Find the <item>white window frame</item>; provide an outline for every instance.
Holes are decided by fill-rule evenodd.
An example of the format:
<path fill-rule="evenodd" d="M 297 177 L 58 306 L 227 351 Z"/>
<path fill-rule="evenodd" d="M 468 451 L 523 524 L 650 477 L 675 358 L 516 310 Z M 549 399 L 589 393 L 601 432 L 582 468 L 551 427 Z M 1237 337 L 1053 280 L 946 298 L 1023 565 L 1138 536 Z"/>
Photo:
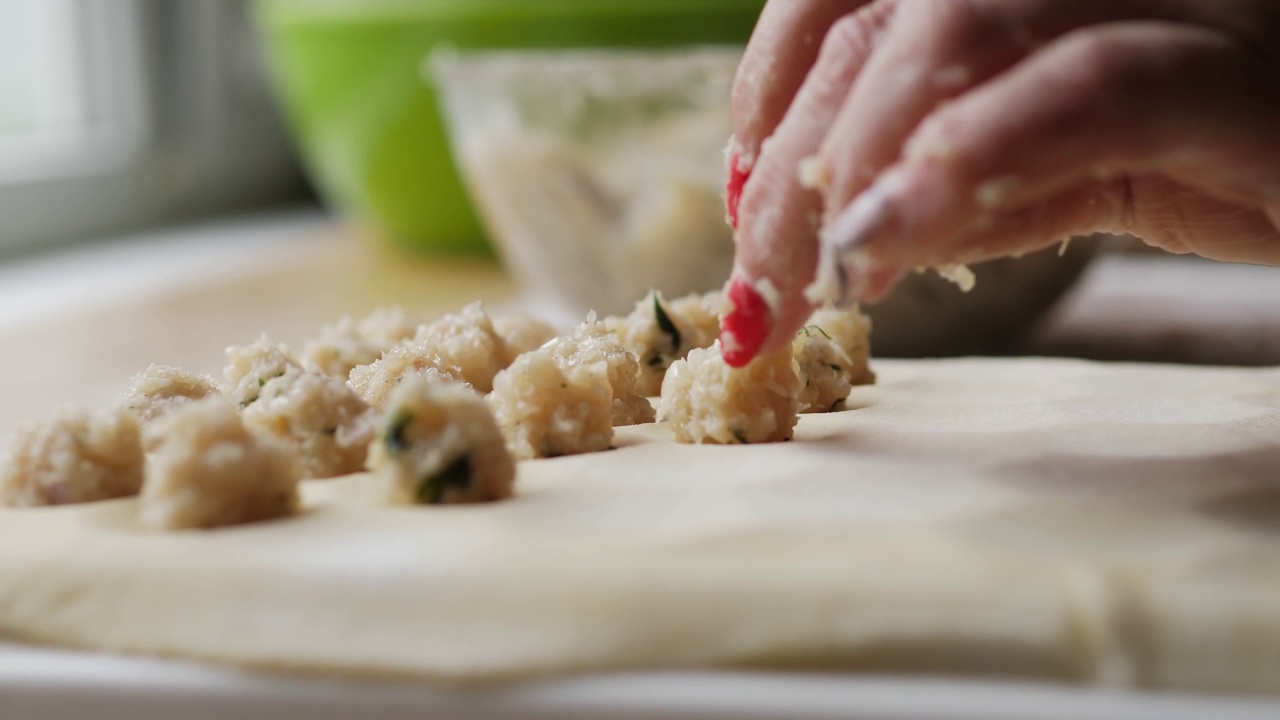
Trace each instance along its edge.
<path fill-rule="evenodd" d="M 68 64 L 67 73 L 80 76 L 87 119 L 78 132 L 55 135 L 7 155 L 18 160 L 0 162 L 0 255 L 73 239 L 95 237 L 154 224 L 303 196 L 306 189 L 270 95 L 253 34 L 249 32 L 245 0 L 42 0 L 53 4 L 45 11 L 78 17 L 78 47 L 58 49 Z"/>
<path fill-rule="evenodd" d="M 49 238 L 77 234 L 95 226 L 103 215 L 103 206 L 118 198 L 125 189 L 121 181 L 137 163 L 146 146 L 151 130 L 144 70 L 140 1 L 49 0 L 43 12 L 73 15 L 77 23 L 74 46 L 49 48 L 60 55 L 67 81 L 76 83 L 79 97 L 60 99 L 60 103 L 73 103 L 84 121 L 62 133 L 7 139 L 22 146 L 3 148 L 0 174 L 0 249 L 7 249 Z"/>

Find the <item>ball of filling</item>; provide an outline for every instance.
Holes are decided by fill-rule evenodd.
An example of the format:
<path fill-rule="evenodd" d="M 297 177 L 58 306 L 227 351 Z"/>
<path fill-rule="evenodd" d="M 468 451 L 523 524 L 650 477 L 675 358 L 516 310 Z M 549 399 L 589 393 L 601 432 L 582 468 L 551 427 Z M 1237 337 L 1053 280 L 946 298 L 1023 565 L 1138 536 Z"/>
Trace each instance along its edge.
<path fill-rule="evenodd" d="M 385 350 L 369 342 L 358 333 L 356 321 L 349 316 L 344 316 L 334 323 L 325 325 L 321 330 L 319 337 L 309 342 L 304 346 L 299 359 L 305 369 L 345 380 L 353 367 L 375 362 Z"/>
<path fill-rule="evenodd" d="M 487 399 L 511 453 L 519 459 L 544 458 L 601 451 L 609 448 L 613 438 L 613 395 L 606 362 L 565 365 L 548 352 L 538 351 L 524 354 L 494 379 L 494 390 Z"/>
<path fill-rule="evenodd" d="M 365 402 L 380 411 L 385 409 L 395 388 L 407 378 L 420 377 L 440 382 L 464 382 L 460 371 L 452 367 L 436 353 L 415 347 L 402 346 L 390 350 L 374 363 L 357 367 L 351 371 L 349 385 Z"/>
<path fill-rule="evenodd" d="M 970 293 L 976 286 L 976 275 L 968 266 L 961 264 L 954 264 L 950 265 L 944 265 L 936 267 L 935 270 L 940 277 L 954 284 L 964 293 Z"/>
<path fill-rule="evenodd" d="M 494 501 L 512 496 L 516 472 L 515 462 L 507 449 L 493 414 L 481 396 L 465 385 L 447 382 L 435 382 L 419 377 L 405 379 L 393 392 L 381 422 L 379 439 L 371 445 L 368 465 L 384 498 L 394 504 L 444 504 Z"/>
<path fill-rule="evenodd" d="M 709 346 L 718 336 L 718 316 L 712 321 L 710 312 L 715 306 L 709 296 L 693 295 L 667 302 L 658 292 L 652 292 L 638 303 L 632 313 L 626 316 L 605 318 L 604 324 L 627 350 L 637 357 L 640 364 L 636 392 L 646 396 L 655 396 L 659 394 L 665 373 L 672 363 L 685 357 L 692 348 Z"/>
<path fill-rule="evenodd" d="M 797 395 L 800 390 L 800 383 L 790 347 L 770 356 L 758 357 L 742 369 L 731 369 L 722 358 L 719 342 L 710 348 L 692 350 L 686 359 L 673 364 L 663 384 L 659 415 L 669 422 L 679 442 L 731 444 L 772 442 L 790 440 L 797 420 Z"/>
<path fill-rule="evenodd" d="M 815 311 L 809 321 L 809 327 L 817 327 L 846 353 L 851 362 L 847 373 L 851 384 L 855 386 L 873 384 L 876 377 L 869 364 L 871 351 L 870 337 L 873 322 L 856 307 L 848 310 L 822 309 Z"/>
<path fill-rule="evenodd" d="M 487 393 L 492 390 L 494 377 L 505 366 L 506 350 L 491 321 L 479 303 L 472 303 L 459 313 L 450 315 L 420 329 L 409 345 L 417 353 L 437 355 L 444 363 L 444 368 L 458 375 L 478 392 Z"/>
<path fill-rule="evenodd" d="M 852 362 L 846 353 L 818 325 L 804 327 L 797 335 L 792 344 L 792 351 L 796 360 L 802 388 L 797 398 L 799 412 L 803 414 L 829 412 L 842 409 L 852 386 L 849 373 Z"/>
<path fill-rule="evenodd" d="M 265 334 L 248 346 L 233 346 L 226 350 L 229 363 L 224 370 L 225 383 L 223 387 L 223 394 L 241 409 L 246 408 L 257 400 L 263 387 L 272 379 L 280 377 L 293 370 L 302 370 L 301 366 L 283 344 L 270 342 Z"/>
<path fill-rule="evenodd" d="M 7 506 L 22 507 L 84 503 L 138 494 L 143 482 L 144 454 L 138 416 L 123 408 L 95 415 L 66 407 L 48 420 L 23 426 L 14 438 L 7 458 L 0 458 L 0 497 Z"/>
<path fill-rule="evenodd" d="M 160 440 L 151 430 L 157 420 L 176 408 L 193 401 L 220 394 L 217 384 L 211 377 L 192 373 L 173 367 L 152 364 L 142 373 L 134 377 L 122 405 L 137 415 L 142 424 L 144 449 L 151 452 Z"/>
<path fill-rule="evenodd" d="M 710 347 L 718 338 L 720 330 L 720 320 L 728 310 L 728 303 L 724 293 L 718 290 L 710 293 L 689 295 L 671 300 L 669 306 L 671 313 L 682 320 L 689 330 L 685 344 L 688 349 Z"/>
<path fill-rule="evenodd" d="M 592 314 L 573 334 L 555 340 L 545 346 L 544 350 L 566 367 L 599 363 L 604 363 L 612 391 L 612 422 L 615 427 L 654 422 L 655 411 L 648 398 L 636 392 L 640 365 L 635 356 L 620 344 L 616 336 Z"/>
<path fill-rule="evenodd" d="M 319 373 L 300 371 L 291 371 L 266 383 L 258 400 L 244 410 L 242 419 L 250 430 L 272 436 L 291 445 L 301 454 L 303 478 L 329 478 L 360 472 L 364 467 L 369 445 L 376 431 L 377 413 L 343 381 Z"/>
<path fill-rule="evenodd" d="M 388 349 L 411 339 L 423 324 L 420 318 L 399 306 L 376 308 L 357 323 L 357 334 L 365 340 Z"/>
<path fill-rule="evenodd" d="M 220 398 L 209 398 L 186 405 L 161 420 L 165 440 L 149 460 L 140 500 L 140 522 L 154 529 L 211 528 L 283 517 L 295 513 L 299 505 L 298 488 L 302 467 L 295 449 L 273 438 L 254 435 L 248 430 L 234 406 Z"/>
<path fill-rule="evenodd" d="M 503 343 L 504 348 L 503 367 L 507 367 L 520 355 L 537 349 L 557 336 L 556 330 L 548 324 L 525 313 L 517 313 L 492 318 L 493 327 Z"/>
<path fill-rule="evenodd" d="M 421 324 L 419 320 L 400 307 L 377 308 L 358 322 L 349 316 L 342 317 L 337 322 L 323 327 L 320 336 L 305 346 L 300 359 L 306 369 L 346 380 L 353 368 L 376 361 L 387 351 L 412 338 Z"/>

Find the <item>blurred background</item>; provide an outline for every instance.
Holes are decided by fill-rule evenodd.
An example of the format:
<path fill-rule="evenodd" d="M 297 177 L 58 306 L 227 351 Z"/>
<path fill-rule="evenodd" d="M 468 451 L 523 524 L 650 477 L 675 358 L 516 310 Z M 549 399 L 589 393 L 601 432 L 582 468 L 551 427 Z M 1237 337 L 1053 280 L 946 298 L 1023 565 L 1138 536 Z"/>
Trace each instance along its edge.
<path fill-rule="evenodd" d="M 53 402 L 85 402 L 117 392 L 150 361 L 218 372 L 222 347 L 267 332 L 289 343 L 314 335 L 323 321 L 401 303 L 429 317 L 477 299 L 534 310 L 564 324 L 591 310 L 623 312 L 652 285 L 672 295 L 718 288 L 727 276 L 733 248 L 720 203 L 730 81 L 762 0 L 0 0 L 0 345 L 3 349 L 0 428 Z M 1280 284 L 1275 271 L 1142 254 L 1120 238 L 1088 238 L 1032 256 L 978 267 L 978 289 L 967 295 L 930 274 L 912 278 L 889 302 L 872 309 L 879 356 L 1034 353 L 1122 360 L 1248 364 L 1280 363 Z"/>

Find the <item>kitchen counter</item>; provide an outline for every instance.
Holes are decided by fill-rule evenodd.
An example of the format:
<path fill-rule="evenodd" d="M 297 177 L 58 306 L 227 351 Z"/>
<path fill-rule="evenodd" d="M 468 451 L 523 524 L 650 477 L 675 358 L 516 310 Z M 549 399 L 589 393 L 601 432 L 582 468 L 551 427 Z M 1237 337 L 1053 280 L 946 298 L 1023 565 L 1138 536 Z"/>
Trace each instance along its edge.
<path fill-rule="evenodd" d="M 1024 348 L 1027 353 L 1109 360 L 1257 366 L 1280 365 L 1280 268 L 1222 264 L 1195 258 L 1142 254 L 1102 256 L 1090 269 L 1073 291 L 1062 301 Z"/>
<path fill-rule="evenodd" d="M 7 720 L 67 720 L 89 717 L 99 720 L 141 720 L 149 718 L 268 720 L 341 720 L 371 716 L 391 720 L 426 718 L 481 720 L 516 717 L 543 720 L 767 720 L 1212 720 L 1275 720 L 1277 705 L 1268 700 L 1212 698 L 1172 693 L 1155 695 L 1105 690 L 1086 690 L 1049 684 L 753 672 L 696 672 L 634 673 L 535 683 L 486 691 L 448 691 L 406 684 L 345 682 L 258 675 L 189 663 L 0 645 L 0 715 Z"/>

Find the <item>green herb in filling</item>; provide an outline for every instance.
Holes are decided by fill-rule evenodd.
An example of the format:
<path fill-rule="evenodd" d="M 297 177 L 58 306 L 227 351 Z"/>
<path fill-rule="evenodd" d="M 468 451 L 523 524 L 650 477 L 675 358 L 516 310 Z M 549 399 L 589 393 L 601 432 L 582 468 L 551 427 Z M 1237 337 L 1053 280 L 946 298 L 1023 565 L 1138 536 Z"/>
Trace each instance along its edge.
<path fill-rule="evenodd" d="M 841 365 L 833 364 L 827 364 L 827 367 L 834 371 L 834 372 L 839 373 L 843 372 L 844 370 Z"/>
<path fill-rule="evenodd" d="M 732 433 L 738 443 L 744 444 L 748 444 L 748 439 L 745 431 L 741 429 L 736 428 L 732 429 Z"/>
<path fill-rule="evenodd" d="M 806 336 L 811 336 L 810 331 L 817 332 L 827 339 L 832 340 L 830 335 L 818 325 L 810 325 L 805 327 L 802 331 L 805 332 Z"/>
<path fill-rule="evenodd" d="M 679 330 L 665 310 L 661 303 L 659 294 L 655 292 L 653 295 L 653 300 L 655 316 L 659 329 L 668 336 L 673 352 L 678 352 L 682 343 L 682 337 Z"/>
<path fill-rule="evenodd" d="M 424 479 L 417 489 L 417 502 L 425 504 L 440 504 L 447 490 L 456 489 L 464 491 L 468 489 L 471 481 L 472 471 L 469 455 L 463 455 L 448 466 L 442 472 Z"/>
<path fill-rule="evenodd" d="M 404 435 L 405 431 L 414 418 L 412 413 L 402 412 L 395 418 L 384 434 L 383 441 L 388 451 L 392 454 L 403 453 L 407 448 L 407 441 Z"/>

